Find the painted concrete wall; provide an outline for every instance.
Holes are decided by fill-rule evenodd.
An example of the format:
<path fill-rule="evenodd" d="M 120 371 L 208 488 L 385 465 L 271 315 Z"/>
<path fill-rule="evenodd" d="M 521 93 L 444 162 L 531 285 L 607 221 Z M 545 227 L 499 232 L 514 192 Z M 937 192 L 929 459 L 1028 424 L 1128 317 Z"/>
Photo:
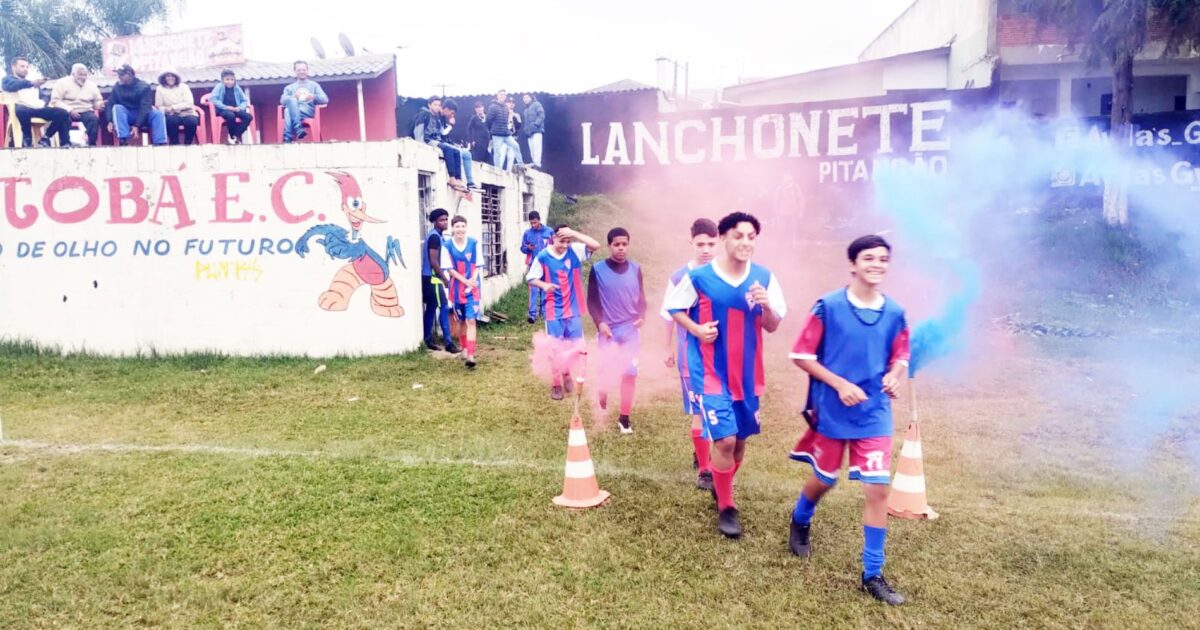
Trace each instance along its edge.
<path fill-rule="evenodd" d="M 859 54 L 859 62 L 947 46 L 951 47 L 947 68 L 947 85 L 950 89 L 981 88 L 990 85 L 994 59 L 994 29 L 996 10 L 996 0 L 918 0 Z"/>
<path fill-rule="evenodd" d="M 305 354 L 313 356 L 383 354 L 416 349 L 421 339 L 419 240 L 422 222 L 417 190 L 420 171 L 433 174 L 434 204 L 469 217 L 471 235 L 481 236 L 478 202 L 461 201 L 445 186 L 446 174 L 436 150 L 405 139 L 385 142 L 278 145 L 100 148 L 65 151 L 0 151 L 0 337 L 119 356 L 152 350 L 163 352 L 214 351 L 236 355 Z M 370 285 L 357 288 L 343 311 L 321 309 L 318 301 L 347 260 L 332 260 L 313 236 L 307 242 L 311 250 L 304 258 L 295 253 L 297 240 L 309 229 L 322 224 L 350 228 L 341 188 L 329 171 L 344 171 L 358 184 L 366 214 L 384 222 L 362 224 L 361 241 L 383 257 L 390 237 L 398 241 L 406 266 L 387 265 L 404 316 L 384 316 L 372 310 Z M 544 173 L 521 177 L 477 165 L 477 180 L 500 188 L 504 240 L 510 262 L 507 274 L 486 279 L 483 298 L 488 305 L 522 281 L 521 231 L 522 193 L 533 192 L 534 207 L 547 215 L 553 181 Z"/>

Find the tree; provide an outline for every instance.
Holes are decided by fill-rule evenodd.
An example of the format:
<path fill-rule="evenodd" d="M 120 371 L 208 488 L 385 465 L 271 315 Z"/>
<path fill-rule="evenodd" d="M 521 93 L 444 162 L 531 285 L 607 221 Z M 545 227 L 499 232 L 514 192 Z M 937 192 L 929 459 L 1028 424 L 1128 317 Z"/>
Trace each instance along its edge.
<path fill-rule="evenodd" d="M 101 40 L 108 38 L 140 34 L 145 25 L 167 19 L 172 9 L 182 6 L 182 0 L 0 0 L 0 55 L 5 61 L 19 55 L 28 56 L 44 75 L 52 77 L 65 76 L 73 63 L 83 63 L 92 69 L 101 65 Z"/>
<path fill-rule="evenodd" d="M 1017 0 L 1017 7 L 1024 13 L 1033 16 L 1041 27 L 1054 27 L 1067 37 L 1069 50 L 1079 50 L 1081 60 L 1091 69 L 1106 64 L 1111 68 L 1113 87 L 1111 122 L 1111 140 L 1118 149 L 1129 145 L 1132 129 L 1133 68 L 1135 57 L 1143 51 L 1150 38 L 1150 26 L 1161 27 L 1166 33 L 1164 56 L 1200 50 L 1200 0 Z M 1128 200 L 1125 185 L 1106 185 L 1104 196 L 1104 215 L 1107 223 L 1123 226 L 1128 220 Z"/>

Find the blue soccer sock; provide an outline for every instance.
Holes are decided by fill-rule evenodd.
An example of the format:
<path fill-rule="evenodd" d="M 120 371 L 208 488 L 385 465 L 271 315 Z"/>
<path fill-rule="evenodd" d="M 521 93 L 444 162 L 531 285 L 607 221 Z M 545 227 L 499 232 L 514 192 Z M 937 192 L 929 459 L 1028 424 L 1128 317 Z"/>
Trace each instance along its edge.
<path fill-rule="evenodd" d="M 862 554 L 863 572 L 863 579 L 866 580 L 881 574 L 885 561 L 885 545 L 887 529 L 864 525 L 864 545 Z"/>
<path fill-rule="evenodd" d="M 811 523 L 815 510 L 817 504 L 809 499 L 803 492 L 801 492 L 792 515 L 793 522 L 803 525 L 807 525 Z"/>

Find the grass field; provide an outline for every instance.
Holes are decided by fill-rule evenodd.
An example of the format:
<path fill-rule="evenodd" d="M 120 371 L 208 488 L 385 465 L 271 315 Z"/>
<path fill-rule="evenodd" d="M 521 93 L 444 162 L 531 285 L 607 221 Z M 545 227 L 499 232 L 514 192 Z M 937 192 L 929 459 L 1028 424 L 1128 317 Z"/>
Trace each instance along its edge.
<path fill-rule="evenodd" d="M 911 602 L 888 610 L 857 591 L 862 496 L 848 483 L 822 503 L 814 528 L 815 556 L 806 563 L 787 554 L 787 520 L 805 472 L 785 456 L 800 431 L 794 395 L 803 382 L 796 370 L 778 361 L 771 366 L 763 435 L 753 441 L 737 486 L 747 535 L 735 543 L 716 536 L 710 497 L 693 488 L 689 440 L 673 387 L 655 388 L 636 405 L 634 437 L 594 427 L 589 436 L 601 484 L 615 496 L 605 507 L 581 513 L 562 511 L 549 503 L 561 486 L 569 404 L 552 402 L 526 369 L 532 328 L 522 323 L 482 328 L 479 370 L 467 374 L 458 361 L 423 354 L 363 359 L 237 359 L 212 356 L 123 360 L 50 354 L 18 343 L 0 347 L 0 627 L 204 626 L 285 627 L 779 627 L 809 623 L 829 627 L 1194 627 L 1200 616 L 1200 514 L 1188 468 L 1175 459 L 1149 461 L 1141 475 L 1110 461 L 1109 441 L 1121 411 L 1110 402 L 1067 403 L 1046 395 L 1047 382 L 1089 367 L 1054 347 L 1014 353 L 1000 366 L 921 380 L 923 435 L 931 503 L 943 514 L 937 522 L 892 522 L 886 572 Z M 498 307 L 523 322 L 524 294 L 509 294 Z M 585 200 L 579 214 L 616 212 L 600 200 Z"/>

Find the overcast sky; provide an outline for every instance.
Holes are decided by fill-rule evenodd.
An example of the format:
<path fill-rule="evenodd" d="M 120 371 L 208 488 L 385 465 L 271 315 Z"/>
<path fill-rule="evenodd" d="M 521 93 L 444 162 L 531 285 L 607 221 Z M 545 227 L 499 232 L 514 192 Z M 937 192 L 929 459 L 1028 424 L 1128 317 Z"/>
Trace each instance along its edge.
<path fill-rule="evenodd" d="M 776 76 L 853 62 L 861 49 L 910 4 L 911 0 L 747 0 L 717 3 L 672 0 L 609 0 L 601 4 L 563 0 L 522 0 L 509 2 L 393 3 L 381 9 L 378 0 L 327 0 L 320 2 L 261 3 L 244 0 L 188 0 L 180 14 L 170 19 L 170 30 L 241 23 L 247 40 L 248 58 L 267 61 L 283 61 L 314 56 L 309 40 L 316 36 L 330 57 L 344 56 L 336 36 L 346 32 L 356 47 L 398 54 L 399 93 L 412 96 L 441 92 L 441 82 L 449 94 L 491 93 L 497 88 L 565 93 L 581 91 L 626 78 L 654 85 L 656 78 L 655 57 L 663 56 L 691 64 L 691 86 L 701 88 L 727 86 L 744 79 Z"/>

